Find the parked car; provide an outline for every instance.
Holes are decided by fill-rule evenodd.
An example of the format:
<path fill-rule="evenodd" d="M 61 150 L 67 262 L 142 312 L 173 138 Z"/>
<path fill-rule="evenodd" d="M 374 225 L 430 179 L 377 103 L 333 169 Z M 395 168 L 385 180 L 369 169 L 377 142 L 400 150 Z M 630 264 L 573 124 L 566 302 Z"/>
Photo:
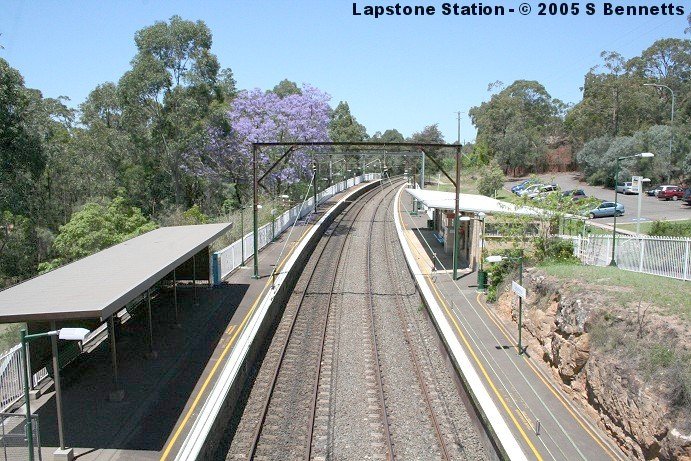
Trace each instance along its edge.
<path fill-rule="evenodd" d="M 543 197 L 558 190 L 558 187 L 555 183 L 550 185 L 542 185 L 536 190 L 532 192 L 525 194 L 529 199 L 535 199 L 539 197 Z"/>
<path fill-rule="evenodd" d="M 629 194 L 637 194 L 638 192 L 637 188 L 635 187 L 634 186 L 632 182 L 626 182 L 624 183 L 616 186 L 616 192 L 626 195 Z"/>
<path fill-rule="evenodd" d="M 675 201 L 683 198 L 684 191 L 681 187 L 677 186 L 669 186 L 665 185 L 667 186 L 662 186 L 661 190 L 657 194 L 658 199 L 663 200 L 673 200 Z"/>
<path fill-rule="evenodd" d="M 528 186 L 517 192 L 517 195 L 522 196 L 524 196 L 530 194 L 539 192 L 540 187 L 544 186 L 544 184 L 539 183 L 541 184 L 533 184 Z"/>
<path fill-rule="evenodd" d="M 534 179 L 528 179 L 512 187 L 511 190 L 514 193 L 518 195 L 520 191 L 521 191 L 527 187 L 538 183 L 538 180 Z"/>
<path fill-rule="evenodd" d="M 619 203 L 616 204 L 616 208 L 614 202 L 604 201 L 597 208 L 593 209 L 588 212 L 588 216 L 592 219 L 598 217 L 608 217 L 615 216 L 620 216 L 624 214 L 625 210 L 623 204 Z"/>
<path fill-rule="evenodd" d="M 579 189 L 575 189 L 573 190 L 569 190 L 562 192 L 562 196 L 564 199 L 570 197 L 573 201 L 577 201 L 586 198 L 587 196 L 584 191 L 585 190 Z"/>
<path fill-rule="evenodd" d="M 662 187 L 661 185 L 660 185 L 653 188 L 648 189 L 645 193 L 649 196 L 657 196 L 657 194 Z"/>
<path fill-rule="evenodd" d="M 682 200 L 686 202 L 687 205 L 691 205 L 691 187 L 685 189 L 684 194 L 682 198 Z"/>

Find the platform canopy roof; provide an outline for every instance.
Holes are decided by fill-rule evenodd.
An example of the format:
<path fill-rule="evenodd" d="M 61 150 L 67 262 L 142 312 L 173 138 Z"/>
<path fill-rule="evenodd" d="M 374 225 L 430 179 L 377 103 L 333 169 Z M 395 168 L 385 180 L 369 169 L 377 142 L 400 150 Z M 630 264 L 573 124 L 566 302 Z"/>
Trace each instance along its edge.
<path fill-rule="evenodd" d="M 98 318 L 103 321 L 148 289 L 161 279 L 230 229 L 232 223 L 167 227 L 159 228 L 6 289 L 0 292 L 0 322 L 44 321 L 89 318 Z"/>
<path fill-rule="evenodd" d="M 524 206 L 520 206 L 481 195 L 460 193 L 459 196 L 459 211 L 464 212 L 473 212 L 477 213 L 482 212 L 489 215 L 498 214 L 513 214 L 535 216 L 541 216 L 547 211 L 536 208 Z M 455 200 L 453 192 L 447 192 L 424 189 L 406 189 L 408 193 L 428 207 L 438 209 L 451 210 L 455 210 Z"/>

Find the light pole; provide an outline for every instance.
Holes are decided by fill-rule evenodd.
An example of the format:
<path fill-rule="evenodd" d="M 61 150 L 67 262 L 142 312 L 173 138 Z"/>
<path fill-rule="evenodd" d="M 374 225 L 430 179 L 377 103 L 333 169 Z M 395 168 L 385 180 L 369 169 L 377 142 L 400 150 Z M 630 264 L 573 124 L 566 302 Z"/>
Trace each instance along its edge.
<path fill-rule="evenodd" d="M 457 280 L 458 266 L 458 244 L 459 238 L 458 234 L 459 226 L 459 205 L 460 183 L 460 169 L 461 149 L 460 142 L 459 145 L 456 149 L 455 182 L 455 188 L 454 219 L 454 229 L 453 264 L 453 280 Z"/>
<path fill-rule="evenodd" d="M 477 216 L 481 224 L 479 239 L 480 266 L 478 271 L 477 280 L 477 291 L 485 291 L 486 281 L 486 275 L 483 269 L 483 259 L 485 242 L 484 238 L 485 224 L 485 220 L 486 214 L 483 212 L 479 212 Z"/>
<path fill-rule="evenodd" d="M 639 182 L 638 191 L 638 199 L 637 216 L 636 233 L 640 235 L 641 208 L 641 199 L 643 192 L 643 184 L 651 181 L 650 178 L 641 178 Z"/>
<path fill-rule="evenodd" d="M 616 220 L 617 216 L 618 194 L 617 188 L 618 184 L 619 162 L 622 160 L 633 158 L 649 158 L 654 157 L 654 153 L 646 152 L 629 156 L 618 157 L 615 164 L 615 201 L 613 225 L 612 252 L 610 266 L 615 267 L 617 266 L 615 257 L 616 243 Z"/>
<path fill-rule="evenodd" d="M 523 285 L 523 255 L 521 251 L 521 255 L 517 257 L 509 257 L 496 255 L 488 256 L 486 262 L 495 263 L 505 260 L 519 263 L 519 285 Z M 518 347 L 519 355 L 523 353 L 522 340 L 522 311 L 523 297 L 519 295 L 518 329 Z"/>
<path fill-rule="evenodd" d="M 53 369 L 56 398 L 56 403 L 60 449 L 59 447 L 59 453 L 69 459 L 73 459 L 73 451 L 65 449 L 62 414 L 62 399 L 59 372 L 59 365 L 57 343 L 57 339 L 76 341 L 83 341 L 90 331 L 83 328 L 61 328 L 63 329 L 28 335 L 26 329 L 21 329 L 20 334 L 20 339 L 22 351 L 22 362 L 24 381 L 24 394 L 26 413 L 26 432 L 29 451 L 29 461 L 34 461 L 34 451 L 33 428 L 31 420 L 31 415 L 29 385 L 30 373 L 28 366 L 27 343 L 32 340 L 47 337 L 51 337 L 53 361 Z M 55 328 L 55 322 L 51 321 L 51 327 Z"/>
<path fill-rule="evenodd" d="M 658 84 L 644 84 L 644 86 L 649 86 L 661 88 L 664 88 L 670 91 L 672 97 L 671 120 L 670 130 L 671 132 L 669 144 L 669 165 L 671 168 L 672 160 L 672 150 L 674 134 L 673 128 L 674 128 L 675 101 L 675 95 L 672 89 L 666 85 Z M 667 181 L 669 184 L 670 178 L 670 170 L 671 169 L 667 168 Z"/>

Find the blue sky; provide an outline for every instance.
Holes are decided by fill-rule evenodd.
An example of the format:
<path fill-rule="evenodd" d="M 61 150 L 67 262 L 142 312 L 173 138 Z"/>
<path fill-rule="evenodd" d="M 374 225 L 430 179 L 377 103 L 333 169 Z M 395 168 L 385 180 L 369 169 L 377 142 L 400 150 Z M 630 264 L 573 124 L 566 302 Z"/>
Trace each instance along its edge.
<path fill-rule="evenodd" d="M 47 97 L 68 96 L 73 106 L 78 105 L 98 83 L 119 80 L 135 53 L 134 32 L 177 13 L 185 19 L 204 20 L 214 34 L 213 50 L 223 66 L 232 68 L 239 88 L 271 88 L 284 78 L 299 82 L 308 82 L 331 94 L 333 107 L 341 100 L 347 100 L 355 117 L 372 133 L 394 127 L 407 136 L 429 124 L 438 123 L 448 142 L 456 140 L 456 111 L 465 111 L 489 98 L 487 84 L 499 80 L 507 84 L 519 79 L 539 80 L 553 96 L 567 102 L 578 102 L 584 73 L 601 62 L 599 55 L 602 50 L 618 51 L 626 57 L 635 56 L 659 38 L 685 37 L 686 16 L 626 17 L 582 16 L 565 18 L 511 15 L 503 17 L 453 17 L 449 16 L 372 18 L 352 15 L 352 1 L 336 0 L 262 0 L 187 1 L 138 0 L 104 1 L 4 0 L 0 20 L 0 55 L 24 75 L 28 87 L 39 88 Z M 467 116 L 463 114 L 462 139 L 472 140 L 475 132 Z M 393 4 L 392 0 L 368 0 L 357 2 L 361 10 L 367 4 Z M 441 5 L 443 1 L 420 0 L 401 4 Z M 622 4 L 660 4 L 655 0 L 619 2 Z M 493 5 L 518 6 L 516 1 L 496 0 Z M 534 12 L 538 2 L 531 0 Z"/>

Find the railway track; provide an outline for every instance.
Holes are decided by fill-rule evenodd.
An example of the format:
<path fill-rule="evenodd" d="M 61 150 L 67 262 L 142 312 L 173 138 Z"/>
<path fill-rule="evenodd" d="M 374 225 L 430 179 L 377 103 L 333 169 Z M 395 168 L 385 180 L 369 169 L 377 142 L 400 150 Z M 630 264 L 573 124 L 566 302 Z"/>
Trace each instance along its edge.
<path fill-rule="evenodd" d="M 421 350 L 420 342 L 427 342 L 410 311 L 420 305 L 414 290 L 407 298 L 398 290 L 401 282 L 394 272 L 404 266 L 393 256 L 390 211 L 399 182 L 374 189 L 356 200 L 330 226 L 308 262 L 289 302 L 259 371 L 226 456 L 227 460 L 242 459 L 468 459 L 459 448 L 459 427 L 448 420 L 458 417 L 458 412 L 445 410 L 431 363 L 435 354 Z"/>

